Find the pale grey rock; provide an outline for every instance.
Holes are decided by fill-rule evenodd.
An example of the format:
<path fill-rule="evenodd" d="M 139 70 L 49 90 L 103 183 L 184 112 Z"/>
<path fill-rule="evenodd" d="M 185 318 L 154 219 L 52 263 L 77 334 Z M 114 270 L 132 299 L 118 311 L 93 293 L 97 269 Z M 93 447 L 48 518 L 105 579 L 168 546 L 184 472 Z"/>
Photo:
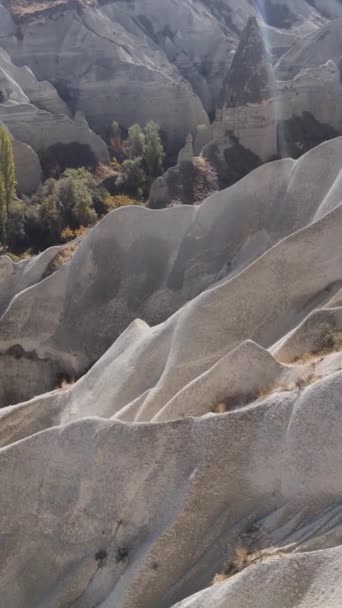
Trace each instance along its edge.
<path fill-rule="evenodd" d="M 59 96 L 55 88 L 48 82 L 38 82 L 33 73 L 27 66 L 22 67 L 18 67 L 14 65 L 9 56 L 4 50 L 0 48 L 0 68 L 1 72 L 6 74 L 8 79 L 13 83 L 21 93 L 15 98 L 8 96 L 9 100 L 12 100 L 18 103 L 31 103 L 41 109 L 57 114 L 64 114 L 70 118 L 71 114 L 69 109 Z M 0 90 L 3 90 L 1 83 L 0 84 Z"/>
<path fill-rule="evenodd" d="M 4 60 L 4 55 L 0 50 L 0 104 L 9 103 L 29 103 L 29 100 L 22 89 L 18 84 L 12 77 L 8 69 L 8 65 L 6 60 Z"/>
<path fill-rule="evenodd" d="M 0 477 L 6 500 L 0 503 L 1 530 L 6 530 L 6 550 L 1 555 L 3 600 L 15 608 L 21 606 L 23 596 L 28 608 L 43 604 L 57 606 L 66 603 L 87 607 L 91 605 L 146 608 L 152 605 L 167 607 L 210 584 L 211 579 L 226 557 L 231 557 L 240 539 L 255 535 L 276 554 L 230 580 L 184 600 L 183 605 L 204 607 L 215 601 L 245 605 L 246 597 L 261 607 L 277 598 L 293 608 L 310 605 L 313 600 L 322 608 L 327 597 L 336 608 L 341 597 L 340 576 L 341 509 L 338 503 L 339 486 L 335 467 L 342 464 L 340 441 L 341 422 L 337 407 L 341 387 L 341 373 L 285 398 L 281 395 L 224 415 L 193 418 L 160 424 L 127 424 L 93 417 L 65 425 L 53 426 L 0 450 Z M 34 411 L 21 412 L 22 421 L 29 421 Z M 330 442 L 322 441 L 322 424 Z M 291 556 L 281 555 L 291 548 L 298 553 Z M 321 550 L 306 549 L 319 541 Z M 24 573 L 28 559 L 30 563 L 30 577 Z M 17 500 L 18 486 L 22 492 Z"/>
<path fill-rule="evenodd" d="M 322 144 L 296 161 L 289 158 L 262 166 L 232 187 L 214 195 L 197 207 L 182 206 L 159 211 L 138 207 L 119 209 L 106 217 L 84 237 L 72 259 L 56 271 L 53 257 L 61 253 L 57 247 L 31 260 L 14 264 L 6 257 L 0 258 L 0 400 L 3 407 L 0 411 L 0 533 L 1 604 L 8 608 L 253 608 L 340 608 L 342 600 L 341 419 L 342 361 L 342 236 L 342 137 Z M 316 120 L 330 119 L 339 128 L 339 113 L 329 101 L 330 92 L 339 90 L 336 64 L 329 62 L 325 66 L 302 70 L 296 78 L 280 85 L 291 112 L 279 115 L 282 122 L 293 119 L 295 106 L 305 113 L 310 92 L 318 95 L 309 108 Z M 290 33 L 316 27 L 325 18 L 305 1 L 264 2 L 268 9 L 275 5 L 281 18 L 291 19 Z M 210 585 L 241 544 L 257 556 L 252 565 L 224 582 Z M 231 15 L 236 28 L 252 8 L 248 0 L 224 0 L 226 33 Z M 64 117 L 60 124 L 83 130 L 88 127 L 81 113 L 72 121 Z M 37 109 L 11 101 L 5 111 L 24 108 L 30 118 Z M 213 127 L 214 136 L 230 138 L 216 123 L 225 119 L 223 112 Z M 320 92 L 325 86 L 329 109 L 320 109 Z M 257 115 L 250 139 L 256 141 Z M 201 135 L 208 135 L 211 127 L 204 125 Z M 299 106 L 291 103 L 296 90 Z M 271 122 L 269 105 L 264 112 Z"/>
<path fill-rule="evenodd" d="M 76 116 L 74 122 L 67 106 L 59 96 L 55 88 L 48 82 L 38 82 L 30 69 L 26 67 L 18 67 L 13 64 L 9 56 L 4 50 L 0 48 L 0 120 L 9 130 L 14 139 L 14 152 L 18 193 L 31 194 L 35 191 L 42 180 L 42 171 L 38 155 L 43 157 L 51 152 L 60 156 L 68 156 L 68 147 L 74 147 L 70 164 L 79 164 L 95 166 L 99 163 L 108 164 L 109 156 L 106 146 L 99 136 L 90 130 L 85 119 L 81 120 Z"/>
<path fill-rule="evenodd" d="M 216 585 L 187 599 L 176 604 L 173 608 L 225 608 L 230 605 L 236 608 L 252 607 L 257 608 L 271 608 L 275 606 L 283 606 L 287 608 L 312 608 L 313 597 L 317 608 L 339 608 L 342 600 L 342 591 L 338 581 L 342 571 L 342 552 L 340 547 L 289 556 L 274 556 L 261 563 L 253 565 L 233 580 Z"/>
<path fill-rule="evenodd" d="M 55 146 L 65 146 L 74 145 L 84 147 L 85 162 L 80 164 L 87 165 L 95 165 L 101 163 L 107 164 L 109 160 L 108 150 L 103 140 L 90 129 L 86 123 L 77 122 L 62 114 L 55 115 L 45 111 L 39 110 L 31 104 L 16 104 L 11 106 L 0 104 L 0 121 L 4 123 L 14 138 L 31 146 L 38 155 L 44 155 Z"/>
<path fill-rule="evenodd" d="M 1 293 L 0 302 L 0 317 L 4 313 L 8 305 L 16 294 L 41 281 L 48 271 L 50 263 L 63 248 L 65 246 L 57 246 L 46 249 L 45 251 L 31 259 L 29 258 L 15 263 L 8 256 L 4 255 L 0 257 L 0 289 Z"/>
<path fill-rule="evenodd" d="M 195 297 L 209 299 L 215 285 L 222 284 L 232 294 L 230 280 L 281 239 L 315 221 L 333 189 L 340 181 L 341 138 L 320 146 L 296 162 L 289 159 L 263 166 L 227 190 L 214 195 L 199 207 L 180 207 L 158 212 L 136 207 L 121 209 L 104 218 L 85 238 L 71 261 L 53 276 L 17 296 L 10 306 L 0 324 L 1 365 L 3 381 L 2 404 L 8 403 L 6 392 L 11 387 L 11 402 L 17 401 L 16 390 L 28 398 L 34 395 L 27 383 L 13 383 L 13 375 L 21 364 L 19 359 L 9 368 L 9 349 L 20 343 L 29 366 L 31 361 L 24 353 L 34 353 L 34 369 L 46 360 L 55 362 L 59 372 L 69 377 L 78 377 L 111 346 L 114 339 L 138 316 L 151 325 L 158 325 Z M 278 305 L 271 299 L 269 305 L 277 316 L 277 305 L 280 311 L 274 326 L 281 333 L 280 317 L 285 325 L 290 322 L 291 315 L 298 314 L 308 306 L 317 304 L 312 292 L 325 294 L 324 289 L 339 280 L 339 262 L 332 263 L 330 250 L 334 239 L 333 235 L 323 263 L 324 244 L 319 245 L 310 231 L 319 232 L 320 222 L 334 222 L 341 209 L 339 205 L 317 221 L 304 239 L 306 254 L 293 254 L 312 267 L 318 254 L 317 264 L 330 264 L 324 272 L 318 271 L 315 287 L 296 286 L 293 302 L 302 302 L 296 313 L 292 310 L 286 321 L 284 295 L 277 291 Z M 241 318 L 240 296 L 231 296 L 235 303 L 228 317 L 231 323 L 246 323 L 245 316 L 250 319 L 238 341 L 254 337 L 253 317 L 249 311 Z M 251 291 L 257 284 L 273 282 L 267 272 L 278 264 L 270 252 L 262 278 L 257 278 L 256 270 L 251 270 L 253 279 L 245 278 Z M 150 348 L 156 353 L 151 360 L 154 379 L 158 375 L 156 369 L 163 369 L 166 354 L 156 352 L 153 340 Z M 158 330 L 152 331 L 152 338 L 171 331 L 168 322 Z M 218 315 L 217 322 L 226 349 L 229 344 L 223 330 L 223 320 Z M 147 389 L 149 382 L 146 374 L 146 387 L 129 396 L 132 401 Z M 54 370 L 49 376 L 50 388 L 56 387 L 56 374 Z M 199 317 L 195 332 L 200 340 L 200 324 L 207 322 Z M 256 326 L 272 329 L 272 322 L 263 325 L 260 318 Z M 268 338 L 262 332 L 258 339 L 264 347 Z M 136 366 L 135 356 L 141 351 L 134 344 L 132 356 Z M 286 300 L 291 310 L 291 298 L 287 294 Z M 330 300 L 333 294 L 328 290 L 325 297 Z M 199 309 L 207 307 L 200 298 Z M 122 369 L 119 374 L 123 383 L 125 375 Z M 262 314 L 266 319 L 267 314 L 263 303 Z M 38 337 L 35 329 L 38 323 L 40 330 Z M 189 382 L 189 368 L 185 367 Z M 250 305 L 255 306 L 254 295 Z M 336 231 L 340 227 L 336 219 Z M 273 341 L 281 337 L 273 335 Z M 310 249 L 314 242 L 315 252 Z M 134 389 L 130 378 L 129 386 Z"/>
<path fill-rule="evenodd" d="M 259 103 L 253 103 L 231 107 L 225 107 L 219 112 L 211 128 L 212 140 L 223 140 L 229 133 L 238 139 L 239 144 L 260 158 L 264 163 L 277 157 L 294 155 L 290 148 L 298 141 L 297 156 L 325 140 L 335 137 L 342 132 L 342 111 L 340 105 L 335 102 L 342 95 L 342 86 L 339 70 L 335 63 L 330 60 L 325 64 L 316 68 L 305 69 L 298 73 L 294 79 L 287 81 L 277 81 L 274 96 Z M 302 134 L 301 130 L 307 133 L 305 141 L 301 141 Z M 294 126 L 290 129 L 292 121 Z"/>
<path fill-rule="evenodd" d="M 16 186 L 18 194 L 24 194 L 29 195 L 35 192 L 43 179 L 42 170 L 39 158 L 36 152 L 29 145 L 13 139 L 13 143 L 12 141 L 15 166 L 16 178 Z"/>
<path fill-rule="evenodd" d="M 301 40 L 294 46 L 281 58 L 276 66 L 276 73 L 278 78 L 285 80 L 292 78 L 300 71 L 306 68 L 314 67 L 318 67 L 329 60 L 338 63 L 342 56 L 342 37 L 341 28 L 342 20 L 341 19 L 335 19 L 328 23 L 323 27 Z"/>
<path fill-rule="evenodd" d="M 338 339 L 342 332 L 342 309 L 329 307 L 342 291 L 341 206 L 336 200 L 340 183 L 342 138 L 317 147 L 297 161 L 289 159 L 263 166 L 229 189 L 214 195 L 199 207 L 180 207 L 159 211 L 132 207 L 113 212 L 83 238 L 73 258 L 53 275 L 43 278 L 54 251 L 14 267 L 7 257 L 0 260 L 0 293 L 16 294 L 0 318 L 1 403 L 23 402 L 0 409 L 0 531 L 1 601 L 12 608 L 106 607 L 125 608 L 198 608 L 236 606 L 306 608 L 338 608 L 341 602 L 341 570 L 342 516 L 340 499 L 342 352 L 340 342 L 321 342 L 327 327 Z M 260 553 L 257 562 L 225 582 L 210 586 L 213 578 L 241 544 Z M 77 381 L 45 394 L 38 393 L 84 369 L 94 359 L 95 365 Z M 318 347 L 324 349 L 316 359 L 291 360 Z M 144 316 L 153 326 L 135 317 Z"/>
<path fill-rule="evenodd" d="M 153 118 L 168 135 L 169 146 L 174 149 L 181 146 L 187 133 L 195 130 L 197 124 L 209 122 L 199 99 L 175 67 L 169 63 L 166 55 L 133 22 L 122 25 L 120 2 L 106 6 L 101 9 L 87 8 L 78 13 L 74 7 L 56 14 L 53 19 L 35 17 L 21 25 L 22 35 L 21 39 L 10 37 L 2 43 L 17 65 L 30 65 L 39 80 L 49 80 L 66 99 L 73 111 L 82 110 L 92 128 L 102 132 L 107 130 L 115 118 L 125 128 L 138 121 L 142 124 Z"/>
<path fill-rule="evenodd" d="M 193 138 L 192 134 L 188 134 L 188 135 L 186 139 L 184 147 L 179 152 L 177 160 L 177 164 L 180 164 L 181 162 L 188 161 L 192 161 L 194 154 L 193 142 Z"/>
<path fill-rule="evenodd" d="M 0 38 L 5 37 L 12 35 L 16 35 L 17 29 L 15 22 L 13 20 L 11 15 L 4 5 L 0 2 Z"/>

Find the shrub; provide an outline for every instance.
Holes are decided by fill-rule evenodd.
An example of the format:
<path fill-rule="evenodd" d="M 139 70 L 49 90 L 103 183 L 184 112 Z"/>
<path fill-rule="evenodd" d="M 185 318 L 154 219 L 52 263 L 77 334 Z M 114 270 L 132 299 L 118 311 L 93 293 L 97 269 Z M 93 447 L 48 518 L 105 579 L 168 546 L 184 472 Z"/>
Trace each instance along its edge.
<path fill-rule="evenodd" d="M 73 230 L 68 226 L 66 226 L 62 231 L 60 235 L 61 240 L 64 242 L 68 242 L 82 236 L 87 232 L 87 228 L 83 226 L 81 226 L 77 229 Z"/>
<path fill-rule="evenodd" d="M 130 195 L 135 196 L 141 197 L 144 191 L 146 183 L 146 176 L 142 164 L 142 157 L 136 157 L 135 159 L 131 159 L 127 160 L 122 164 L 123 170 L 123 174 L 122 178 L 119 178 L 119 188 L 120 184 L 124 192 Z"/>
<path fill-rule="evenodd" d="M 144 132 L 145 134 L 145 143 L 143 151 L 143 159 L 149 187 L 154 179 L 162 174 L 165 155 L 160 136 L 159 126 L 155 122 L 151 121 L 146 124 Z"/>
<path fill-rule="evenodd" d="M 107 195 L 104 200 L 104 204 L 108 212 L 117 208 L 125 206 L 140 205 L 142 201 L 139 201 L 126 195 L 114 195 L 116 196 Z"/>
<path fill-rule="evenodd" d="M 131 126 L 128 131 L 128 139 L 126 143 L 129 159 L 133 160 L 139 157 L 143 157 L 145 145 L 145 135 L 139 124 L 136 123 Z"/>
<path fill-rule="evenodd" d="M 26 204 L 23 201 L 15 200 L 11 204 L 7 220 L 6 235 L 6 243 L 10 250 L 15 251 L 18 253 L 24 252 L 30 244 L 28 236 L 26 232 L 25 223 Z"/>

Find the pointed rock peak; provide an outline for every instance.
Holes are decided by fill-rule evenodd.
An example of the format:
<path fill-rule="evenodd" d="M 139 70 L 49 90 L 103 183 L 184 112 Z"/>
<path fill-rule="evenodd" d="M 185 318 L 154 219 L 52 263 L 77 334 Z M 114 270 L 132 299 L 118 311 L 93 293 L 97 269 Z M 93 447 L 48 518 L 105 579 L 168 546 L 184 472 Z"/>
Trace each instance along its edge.
<path fill-rule="evenodd" d="M 244 30 L 241 35 L 240 41 L 224 86 L 224 104 L 228 106 L 241 106 L 250 103 L 257 103 L 269 98 L 275 94 L 275 79 L 274 81 L 271 59 L 266 47 L 262 32 L 258 24 L 256 17 L 250 17 Z"/>

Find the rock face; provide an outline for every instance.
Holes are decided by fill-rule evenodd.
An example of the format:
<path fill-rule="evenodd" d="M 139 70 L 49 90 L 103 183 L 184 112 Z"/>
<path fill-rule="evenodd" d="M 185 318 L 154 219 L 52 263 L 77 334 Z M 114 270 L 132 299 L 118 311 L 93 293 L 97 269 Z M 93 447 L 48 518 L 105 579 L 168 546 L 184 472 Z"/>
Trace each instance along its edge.
<path fill-rule="evenodd" d="M 55 88 L 71 113 L 81 110 L 92 128 L 101 134 L 106 133 L 114 118 L 126 130 L 134 122 L 144 123 L 152 118 L 160 124 L 167 140 L 169 154 L 176 156 L 190 131 L 195 136 L 196 126 L 208 124 L 208 116 L 214 116 L 240 35 L 248 19 L 258 16 L 263 39 L 267 40 L 269 54 L 276 58 L 287 50 L 305 34 L 316 30 L 335 16 L 316 8 L 304 1 L 295 3 L 291 0 L 254 3 L 234 0 L 165 0 L 162 4 L 157 0 L 144 0 L 105 2 L 52 2 L 47 6 L 32 5 L 28 11 L 26 3 L 7 0 L 6 7 L 2 5 L 1 43 L 17 66 L 29 66 L 38 80 L 51 83 L 53 90 L 44 85 L 38 97 L 30 91 L 25 91 L 33 104 L 54 114 Z"/>
<path fill-rule="evenodd" d="M 274 96 L 259 103 L 247 103 L 233 107 L 226 106 L 216 114 L 216 118 L 204 138 L 199 130 L 199 140 L 202 146 L 209 145 L 215 150 L 225 149 L 227 137 L 233 137 L 245 150 L 258 158 L 260 162 L 267 162 L 273 159 L 291 156 L 296 158 L 317 145 L 342 133 L 342 112 L 340 104 L 336 103 L 342 93 L 342 86 L 339 67 L 330 59 L 327 63 L 315 68 L 304 69 L 289 81 L 276 81 Z M 221 179 L 230 178 L 229 167 L 225 170 L 223 165 Z M 195 150 L 199 147 L 195 137 Z"/>
<path fill-rule="evenodd" d="M 155 209 L 162 208 L 174 204 L 192 204 L 201 202 L 208 195 L 219 189 L 219 184 L 217 174 L 215 168 L 203 157 L 194 157 L 189 160 L 181 160 L 176 166 L 171 168 L 162 176 L 156 179 L 152 185 L 149 198 L 148 206 Z"/>
<path fill-rule="evenodd" d="M 207 160 L 217 173 L 219 189 L 222 189 L 234 184 L 254 169 L 261 165 L 261 159 L 255 154 L 240 144 L 237 138 L 231 135 L 223 135 L 213 139 L 202 149 L 201 156 Z"/>
<path fill-rule="evenodd" d="M 43 178 L 41 166 L 39 158 L 35 151 L 28 145 L 22 142 L 13 139 L 13 151 L 15 164 L 16 178 L 16 186 L 18 194 L 25 194 L 29 195 L 35 192 L 42 181 Z"/>
<path fill-rule="evenodd" d="M 287 606 L 291 608 L 341 606 L 341 452 L 342 326 L 341 173 L 342 137 L 321 145 L 298 160 L 286 159 L 262 166 L 229 189 L 216 194 L 197 207 L 184 206 L 158 211 L 134 207 L 115 210 L 85 236 L 72 259 L 53 274 L 45 276 L 54 252 L 18 267 L 3 257 L 0 267 L 2 317 L 0 321 L 1 378 L 0 443 L 0 519 L 2 602 L 12 608 L 113 606 L 121 608 L 237 606 Z M 245 570 L 212 586 L 212 579 L 219 571 Z M 246 557 L 236 565 L 235 550 L 243 544 Z M 93 366 L 73 385 L 71 379 L 95 362 Z M 64 379 L 62 389 L 41 394 Z"/>
<path fill-rule="evenodd" d="M 17 65 L 30 65 L 39 80 L 50 80 L 73 111 L 82 110 L 93 129 L 105 133 L 115 118 L 125 129 L 138 120 L 142 124 L 153 118 L 168 135 L 168 145 L 171 150 L 181 146 L 187 133 L 195 129 L 197 124 L 207 122 L 208 118 L 199 99 L 190 86 L 154 42 L 154 29 L 148 18 L 148 11 L 155 11 L 156 1 L 145 4 L 146 11 L 130 14 L 130 4 L 119 2 L 108 4 L 101 8 L 80 8 L 73 6 L 56 11 L 45 19 L 39 15 L 21 23 L 21 36 L 5 38 L 3 44 Z M 170 14 L 171 5 L 168 1 L 165 10 L 165 18 Z M 140 19 L 141 27 L 135 23 Z"/>
<path fill-rule="evenodd" d="M 259 27 L 255 17 L 251 17 L 248 21 L 246 27 L 241 36 L 240 42 L 224 85 L 224 103 L 230 107 L 243 106 L 249 103 L 258 103 L 270 98 L 276 94 L 274 78 L 272 68 L 271 59 L 265 45 L 265 41 Z"/>
<path fill-rule="evenodd" d="M 42 157 L 52 151 L 63 160 L 63 154 L 68 154 L 68 146 L 75 149 L 79 156 L 84 155 L 84 159 L 77 159 L 80 166 L 96 166 L 98 162 L 109 163 L 108 151 L 102 139 L 90 130 L 86 122 L 73 120 L 62 114 L 56 115 L 40 110 L 30 104 L 10 105 L 0 104 L 0 119 L 16 139 L 29 145 Z"/>
<path fill-rule="evenodd" d="M 342 139 L 342 125 L 339 57 L 333 44 L 321 62 L 298 60 L 299 69 L 282 80 L 288 58 L 275 67 L 275 94 L 265 77 L 280 49 L 301 36 L 304 49 L 319 28 L 325 33 L 328 19 L 339 16 L 338 2 L 294 0 L 212 0 L 154 1 L 52 3 L 38 7 L 19 1 L 0 6 L 0 36 L 6 52 L 0 54 L 0 118 L 13 134 L 18 175 L 23 191 L 33 189 L 41 169 L 37 154 L 50 147 L 59 155 L 93 153 L 95 161 L 107 157 L 102 139 L 89 129 L 87 120 L 104 130 L 114 107 L 122 124 L 159 118 L 172 151 L 182 147 L 178 165 L 153 184 L 154 207 L 179 197 L 192 204 L 195 192 L 189 174 L 209 161 L 216 167 L 221 186 L 240 180 L 196 205 L 178 205 L 167 209 L 127 206 L 112 212 L 74 244 L 50 249 L 37 257 L 14 264 L 7 255 L 0 258 L 0 604 L 6 608 L 295 608 L 340 608 L 342 603 L 341 401 L 342 381 Z M 207 114 L 228 80 L 236 102 L 223 104 L 211 126 Z M 226 80 L 239 34 L 259 6 L 259 28 L 251 18 Z M 271 156 L 301 156 L 284 158 L 256 167 Z M 271 49 L 261 38 L 273 35 Z M 299 42 L 291 52 L 300 57 Z"/>
<path fill-rule="evenodd" d="M 310 223 L 322 204 L 326 205 L 325 196 L 338 198 L 341 138 L 317 148 L 297 163 L 289 159 L 261 167 L 231 188 L 216 194 L 200 207 L 185 207 L 170 209 L 164 223 L 165 211 L 156 212 L 139 207 L 125 208 L 106 217 L 85 238 L 69 264 L 31 290 L 25 291 L 14 300 L 0 323 L 1 375 L 3 380 L 0 395 L 2 405 L 34 395 L 26 378 L 21 383 L 19 369 L 23 362 L 32 370 L 32 380 L 48 382 L 52 389 L 56 383 L 56 373 L 76 378 L 97 360 L 129 324 L 139 317 L 149 324 L 155 325 L 165 320 L 189 300 L 218 281 L 236 274 L 280 239 Z M 22 358 L 12 358 L 11 349 L 20 345 Z M 46 367 L 54 371 L 48 373 L 35 371 Z M 35 328 L 39 321 L 41 331 L 37 338 Z M 313 178 L 311 165 L 319 167 Z M 290 190 L 285 189 L 291 177 Z M 20 378 L 15 384 L 12 375 Z"/>
<path fill-rule="evenodd" d="M 0 122 L 6 126 L 14 139 L 14 157 L 16 166 L 17 188 L 19 193 L 31 194 L 35 191 L 42 179 L 43 174 L 40 161 L 52 154 L 63 170 L 64 166 L 95 166 L 99 163 L 109 163 L 109 156 L 106 146 L 99 136 L 90 130 L 85 119 L 72 119 L 69 109 L 59 96 L 55 88 L 48 82 L 38 82 L 29 68 L 15 66 L 6 52 L 0 49 Z"/>
<path fill-rule="evenodd" d="M 281 58 L 276 67 L 276 72 L 279 79 L 288 80 L 292 78 L 302 70 L 309 68 L 318 67 L 330 60 L 338 64 L 342 56 L 342 19 L 337 19 L 330 22 L 318 30 L 300 41 Z M 340 9 L 342 14 L 342 6 Z"/>

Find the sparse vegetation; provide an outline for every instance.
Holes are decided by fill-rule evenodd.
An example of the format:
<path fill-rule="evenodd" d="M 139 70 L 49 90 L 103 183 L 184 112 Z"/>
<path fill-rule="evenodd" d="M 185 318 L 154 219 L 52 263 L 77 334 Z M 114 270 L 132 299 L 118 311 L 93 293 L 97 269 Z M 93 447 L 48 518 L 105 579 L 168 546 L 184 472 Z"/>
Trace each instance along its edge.
<path fill-rule="evenodd" d="M 122 207 L 138 205 L 141 205 L 141 201 L 132 198 L 126 195 L 118 195 L 112 196 L 108 194 L 105 198 L 103 202 L 108 212 L 115 209 Z"/>
<path fill-rule="evenodd" d="M 211 194 L 218 189 L 217 180 L 217 173 L 213 166 L 209 161 L 202 157 L 194 157 L 192 161 L 196 178 L 193 180 L 193 201 L 202 201 Z"/>
<path fill-rule="evenodd" d="M 94 174 L 85 168 L 67 169 L 62 173 L 57 171 L 42 184 L 31 198 L 25 197 L 17 199 L 15 193 L 15 182 L 13 152 L 10 136 L 4 127 L 0 127 L 0 242 L 4 250 L 18 256 L 28 253 L 37 253 L 52 245 L 66 243 L 81 236 L 102 217 L 110 211 L 124 206 L 141 204 L 148 193 L 152 180 L 163 171 L 164 152 L 158 125 L 153 122 L 148 122 L 143 130 L 137 123 L 129 129 L 127 140 L 123 138 L 124 131 L 117 122 L 113 121 L 109 135 L 111 149 L 113 156 L 111 166 L 98 166 Z"/>
<path fill-rule="evenodd" d="M 293 359 L 293 363 L 298 364 L 302 364 L 310 362 L 315 362 L 321 358 L 334 352 L 338 352 L 342 350 L 342 331 L 329 328 L 322 332 L 318 345 L 310 352 L 306 352 L 302 354 L 297 356 Z"/>
<path fill-rule="evenodd" d="M 17 255 L 30 251 L 36 253 L 52 245 L 67 243 L 84 235 L 90 227 L 111 210 L 124 206 L 139 204 L 143 202 L 124 194 L 110 195 L 107 189 L 103 187 L 98 174 L 94 176 L 84 168 L 66 170 L 59 179 L 49 178 L 39 188 L 35 195 L 30 199 L 14 199 L 9 207 L 9 212 L 7 216 L 6 200 L 4 199 L 3 213 L 6 220 L 5 230 L 6 234 L 5 244 L 8 250 Z"/>
<path fill-rule="evenodd" d="M 143 129 L 139 124 L 133 124 L 128 130 L 128 138 L 122 141 L 122 130 L 117 122 L 113 121 L 111 129 L 111 148 L 114 155 L 113 162 L 116 169 L 121 175 L 118 179 L 116 184 L 117 188 L 117 194 L 126 194 L 136 198 L 143 198 L 147 197 L 152 183 L 155 178 L 162 174 L 164 166 L 165 153 L 160 134 L 160 129 L 158 124 L 152 121 L 148 122 Z"/>
<path fill-rule="evenodd" d="M 253 552 L 243 545 L 239 545 L 235 550 L 235 554 L 232 560 L 226 562 L 224 566 L 223 571 L 219 573 L 215 576 L 213 580 L 213 584 L 220 583 L 241 572 L 249 566 L 256 563 L 261 561 L 263 557 L 263 553 L 260 551 Z"/>

